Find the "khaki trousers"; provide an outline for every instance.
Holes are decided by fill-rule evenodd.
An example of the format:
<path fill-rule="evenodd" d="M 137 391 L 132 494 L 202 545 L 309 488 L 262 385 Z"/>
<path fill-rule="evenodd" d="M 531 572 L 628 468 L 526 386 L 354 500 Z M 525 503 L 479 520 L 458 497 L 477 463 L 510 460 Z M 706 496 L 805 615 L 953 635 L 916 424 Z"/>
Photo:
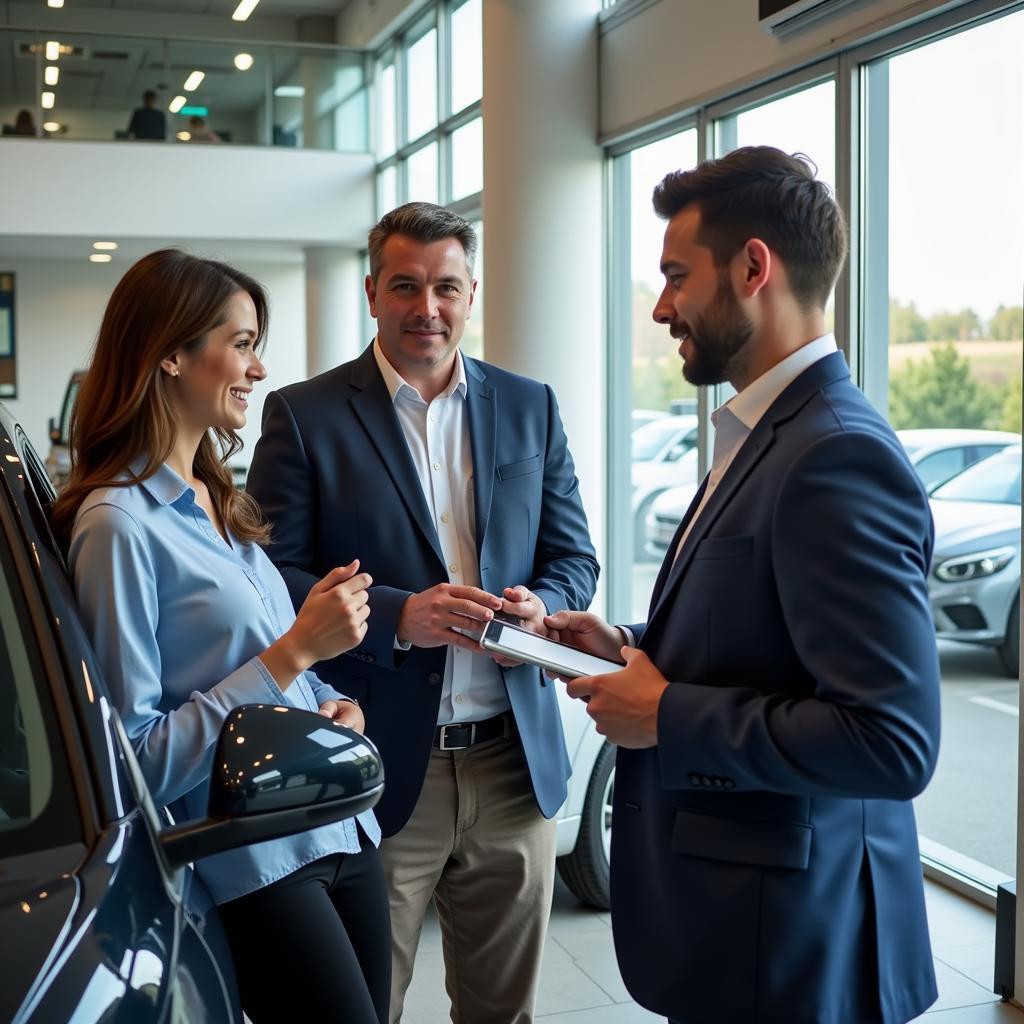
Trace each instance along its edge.
<path fill-rule="evenodd" d="M 518 737 L 493 739 L 458 751 L 432 750 L 423 789 L 409 822 L 394 836 L 384 840 L 381 850 L 389 892 L 393 949 L 390 1022 L 400 1022 L 425 913 L 433 897 L 441 928 L 447 987 L 454 1024 L 528 1024 L 532 1021 L 545 935 L 552 901 L 555 853 L 555 821 L 545 819 L 539 811 Z"/>

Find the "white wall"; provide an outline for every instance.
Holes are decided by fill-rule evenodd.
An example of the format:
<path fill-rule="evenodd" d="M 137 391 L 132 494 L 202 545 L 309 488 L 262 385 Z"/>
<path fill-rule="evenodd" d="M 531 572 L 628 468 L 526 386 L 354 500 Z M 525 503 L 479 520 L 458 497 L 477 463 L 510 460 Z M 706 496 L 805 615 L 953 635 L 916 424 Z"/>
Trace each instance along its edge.
<path fill-rule="evenodd" d="M 206 145 L 193 146 L 138 142 L 128 145 L 70 140 L 5 138 L 0 141 L 0 234 L 111 237 L 226 238 L 362 246 L 374 219 L 374 160 L 371 155 L 290 149 Z"/>
<path fill-rule="evenodd" d="M 17 383 L 18 399 L 3 401 L 22 424 L 38 453 L 45 458 L 48 448 L 47 419 L 57 415 L 70 372 L 86 366 L 110 292 L 127 267 L 123 264 L 95 265 L 82 260 L 0 259 L 0 272 L 13 272 L 16 276 Z M 271 298 L 271 325 L 265 354 L 269 380 L 255 389 L 243 437 L 247 446 L 238 461 L 247 464 L 258 436 L 265 392 L 306 377 L 304 266 L 276 263 L 233 263 L 265 285 Z M 200 246 L 190 250 L 202 256 Z"/>
<path fill-rule="evenodd" d="M 966 0 L 866 0 L 782 41 L 759 28 L 756 0 L 661 0 L 612 28 L 602 36 L 600 48 L 600 133 L 606 138 L 658 118 L 738 91 L 741 87 L 805 64 L 893 26 L 961 5 Z"/>

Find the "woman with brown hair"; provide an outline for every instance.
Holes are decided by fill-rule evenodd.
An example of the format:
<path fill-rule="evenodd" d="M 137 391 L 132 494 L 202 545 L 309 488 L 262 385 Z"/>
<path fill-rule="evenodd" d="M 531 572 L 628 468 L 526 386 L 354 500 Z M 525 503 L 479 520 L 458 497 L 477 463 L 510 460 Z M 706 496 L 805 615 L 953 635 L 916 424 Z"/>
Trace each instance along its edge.
<path fill-rule="evenodd" d="M 295 615 L 284 581 L 263 550 L 269 533 L 252 498 L 235 490 L 224 460 L 240 448 L 249 394 L 267 374 L 258 356 L 267 328 L 268 300 L 257 282 L 229 266 L 169 249 L 151 254 L 134 265 L 116 286 L 104 316 L 90 368 L 81 387 L 71 425 L 72 473 L 54 511 L 56 529 L 68 537 L 76 591 L 107 680 L 154 797 L 180 819 L 205 816 L 213 751 L 222 721 L 231 709 L 246 702 L 272 703 L 309 709 L 362 731 L 361 709 L 308 671 L 313 664 L 357 646 L 366 632 L 368 576 L 353 562 L 324 576 Z M 378 852 L 380 830 L 371 811 L 356 818 L 206 858 L 195 865 L 218 906 L 235 962 L 243 1008 L 253 1021 L 332 1020 L 369 1024 L 386 1021 L 390 971 L 390 941 L 386 892 Z"/>

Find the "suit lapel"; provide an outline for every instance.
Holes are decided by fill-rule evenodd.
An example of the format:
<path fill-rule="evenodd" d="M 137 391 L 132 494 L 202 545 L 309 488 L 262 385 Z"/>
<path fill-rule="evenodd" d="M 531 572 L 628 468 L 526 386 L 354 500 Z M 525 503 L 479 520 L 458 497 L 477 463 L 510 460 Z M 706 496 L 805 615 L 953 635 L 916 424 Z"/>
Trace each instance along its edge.
<path fill-rule="evenodd" d="M 399 422 L 388 390 L 374 358 L 371 345 L 352 365 L 350 382 L 356 391 L 351 400 L 353 410 L 365 429 L 412 518 L 443 566 L 445 561 L 417 471 Z"/>
<path fill-rule="evenodd" d="M 652 616 L 668 578 L 675 564 L 674 558 L 679 542 L 702 500 L 708 485 L 709 477 L 705 476 L 692 499 L 673 536 L 655 582 L 652 593 L 648 614 L 648 622 Z"/>
<path fill-rule="evenodd" d="M 485 376 L 476 361 L 464 357 L 467 382 L 467 408 L 474 475 L 474 492 L 476 527 L 475 531 L 478 557 L 481 551 L 491 507 L 496 456 L 495 451 L 497 411 L 497 396 L 494 388 L 485 382 Z"/>

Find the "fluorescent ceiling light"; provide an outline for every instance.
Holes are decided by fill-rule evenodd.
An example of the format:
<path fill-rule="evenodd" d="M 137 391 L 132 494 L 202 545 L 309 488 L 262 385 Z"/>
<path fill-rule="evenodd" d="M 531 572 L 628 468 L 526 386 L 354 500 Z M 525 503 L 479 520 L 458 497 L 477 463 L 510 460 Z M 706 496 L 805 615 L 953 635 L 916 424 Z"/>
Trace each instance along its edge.
<path fill-rule="evenodd" d="M 194 91 L 201 83 L 205 76 L 204 72 L 197 70 L 191 73 L 185 81 L 183 87 L 186 92 Z"/>
<path fill-rule="evenodd" d="M 45 109 L 52 109 L 55 104 L 55 93 L 48 91 L 42 93 L 41 98 L 41 106 Z"/>
<path fill-rule="evenodd" d="M 238 53 L 234 58 L 234 64 L 237 69 L 241 71 L 247 71 L 253 66 L 254 60 L 253 56 L 250 53 Z"/>
<path fill-rule="evenodd" d="M 281 98 L 299 98 L 303 97 L 305 92 L 304 87 L 293 85 L 282 85 L 276 87 L 274 91 L 274 95 Z"/>
<path fill-rule="evenodd" d="M 89 261 L 96 263 L 109 263 L 112 259 L 111 255 L 104 253 L 92 253 L 89 257 Z"/>
<path fill-rule="evenodd" d="M 54 62 L 58 60 L 61 48 L 58 41 L 47 41 L 45 45 L 45 59 L 50 62 Z"/>
<path fill-rule="evenodd" d="M 232 15 L 232 19 L 238 21 L 245 21 L 256 7 L 260 0 L 241 0 L 237 7 Z"/>
<path fill-rule="evenodd" d="M 56 65 L 48 65 L 44 70 L 44 81 L 47 86 L 55 86 L 58 84 L 59 76 L 59 67 Z"/>
<path fill-rule="evenodd" d="M 48 7 L 53 8 L 62 8 L 64 4 L 64 0 L 47 0 Z"/>
<path fill-rule="evenodd" d="M 111 241 L 97 241 L 93 243 L 93 248 L 97 250 L 108 250 L 112 251 L 118 249 L 118 243 Z"/>
<path fill-rule="evenodd" d="M 55 121 L 48 121 L 43 123 L 43 130 L 49 133 L 56 133 L 60 131 L 62 127 L 60 123 Z"/>
<path fill-rule="evenodd" d="M 176 133 L 176 138 L 180 141 L 187 142 L 191 140 L 191 133 L 188 131 L 181 131 Z"/>
<path fill-rule="evenodd" d="M 172 113 L 176 113 L 186 104 L 186 97 L 183 95 L 179 95 L 174 98 L 169 105 L 169 111 Z"/>

